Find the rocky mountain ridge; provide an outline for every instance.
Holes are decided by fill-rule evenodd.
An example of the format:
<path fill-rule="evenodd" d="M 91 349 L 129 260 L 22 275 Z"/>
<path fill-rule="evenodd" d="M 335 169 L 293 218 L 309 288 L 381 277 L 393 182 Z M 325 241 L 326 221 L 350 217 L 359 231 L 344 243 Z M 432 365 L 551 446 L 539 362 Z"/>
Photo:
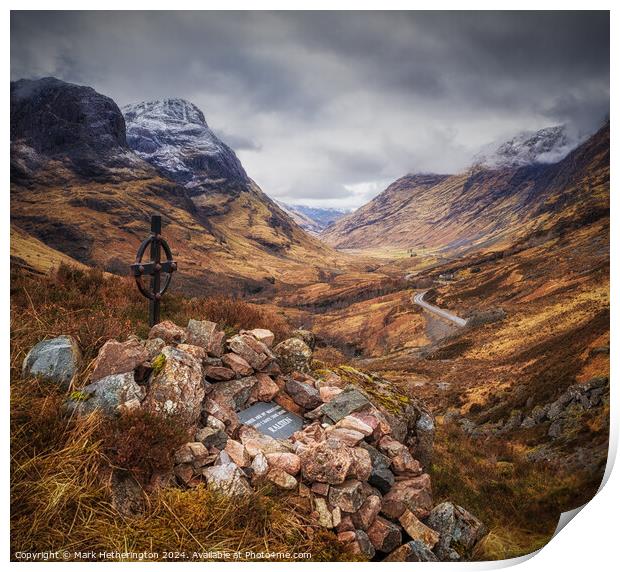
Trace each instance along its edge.
<path fill-rule="evenodd" d="M 124 118 L 113 100 L 98 93 L 92 88 L 67 83 L 52 77 L 37 80 L 22 79 L 11 83 L 11 117 L 10 124 L 12 177 L 17 178 L 29 176 L 52 160 L 67 161 L 72 169 L 84 176 L 96 175 L 107 169 L 120 168 L 143 170 L 148 167 L 132 153 L 127 143 Z"/>
<path fill-rule="evenodd" d="M 193 104 L 183 99 L 165 99 L 126 105 L 122 109 L 127 127 L 127 144 L 137 155 L 157 168 L 165 175 L 191 189 L 224 181 L 237 181 L 244 184 L 248 182 L 248 177 L 233 150 L 220 140 L 209 127 L 201 110 Z"/>
<path fill-rule="evenodd" d="M 474 157 L 474 165 L 494 169 L 510 167 L 520 167 L 529 165 L 555 163 L 562 159 L 578 145 L 579 141 L 573 138 L 569 137 L 566 125 L 558 125 L 541 129 L 537 131 L 524 131 L 496 147 L 492 146 Z"/>

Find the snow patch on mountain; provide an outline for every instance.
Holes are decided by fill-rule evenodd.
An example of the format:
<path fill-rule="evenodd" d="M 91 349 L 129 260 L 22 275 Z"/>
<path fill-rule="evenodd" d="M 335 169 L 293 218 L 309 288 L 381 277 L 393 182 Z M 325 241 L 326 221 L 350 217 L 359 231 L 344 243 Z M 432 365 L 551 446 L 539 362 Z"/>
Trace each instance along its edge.
<path fill-rule="evenodd" d="M 541 129 L 537 131 L 523 131 L 511 139 L 498 145 L 493 143 L 474 157 L 474 165 L 490 168 L 517 167 L 536 164 L 546 164 L 558 162 L 562 159 L 580 143 L 580 139 L 570 134 L 565 124 Z"/>
<path fill-rule="evenodd" d="M 167 99 L 127 105 L 122 108 L 127 128 L 127 142 L 131 149 L 142 158 L 156 167 L 166 175 L 190 188 L 226 180 L 247 182 L 248 177 L 233 150 L 220 140 L 209 127 L 201 110 L 192 103 L 182 99 Z"/>

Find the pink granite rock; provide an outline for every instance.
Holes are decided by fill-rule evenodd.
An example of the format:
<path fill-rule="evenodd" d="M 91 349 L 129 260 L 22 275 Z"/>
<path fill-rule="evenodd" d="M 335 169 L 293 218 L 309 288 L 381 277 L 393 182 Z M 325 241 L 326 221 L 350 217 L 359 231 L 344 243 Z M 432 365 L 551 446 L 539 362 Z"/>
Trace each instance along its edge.
<path fill-rule="evenodd" d="M 335 397 L 342 392 L 342 389 L 334 386 L 320 385 L 319 388 L 319 395 L 321 400 L 325 403 L 331 401 Z"/>
<path fill-rule="evenodd" d="M 204 369 L 205 376 L 209 379 L 216 381 L 227 381 L 232 379 L 236 377 L 235 372 L 227 367 L 207 366 Z"/>
<path fill-rule="evenodd" d="M 438 532 L 428 527 L 417 518 L 414 513 L 407 509 L 400 517 L 399 521 L 402 527 L 413 540 L 417 540 L 421 542 L 431 550 L 433 549 L 439 540 L 440 536 Z"/>
<path fill-rule="evenodd" d="M 369 538 L 375 549 L 387 553 L 392 551 L 402 543 L 402 533 L 400 527 L 394 523 L 378 516 L 366 531 Z"/>
<path fill-rule="evenodd" d="M 298 483 L 294 476 L 281 469 L 275 468 L 271 468 L 267 474 L 267 479 L 273 483 L 280 488 L 287 490 L 292 490 L 297 488 Z"/>
<path fill-rule="evenodd" d="M 149 339 L 156 338 L 161 338 L 168 344 L 184 343 L 186 339 L 187 334 L 184 328 L 182 328 L 170 321 L 166 320 L 157 324 L 151 328 L 148 335 Z"/>
<path fill-rule="evenodd" d="M 378 516 L 382 505 L 381 497 L 374 495 L 369 495 L 364 501 L 358 510 L 358 511 L 352 514 L 352 521 L 357 529 L 367 530 Z"/>
<path fill-rule="evenodd" d="M 300 454 L 302 473 L 305 479 L 310 482 L 317 481 L 332 484 L 339 484 L 345 481 L 347 475 L 352 461 L 350 451 L 342 442 L 335 439 L 327 439 L 312 446 Z"/>
<path fill-rule="evenodd" d="M 256 373 L 255 376 L 258 381 L 257 392 L 256 396 L 258 401 L 268 402 L 273 400 L 279 391 L 279 387 L 270 376 L 264 373 Z"/>
<path fill-rule="evenodd" d="M 431 481 L 429 474 L 423 474 L 417 477 L 396 482 L 383 498 L 382 508 L 381 512 L 390 518 L 397 519 L 408 509 L 418 518 L 422 519 L 428 516 L 432 507 Z"/>
<path fill-rule="evenodd" d="M 221 356 L 222 363 L 235 372 L 238 376 L 244 376 L 251 375 L 254 370 L 246 360 L 234 353 L 228 353 Z"/>
<path fill-rule="evenodd" d="M 364 500 L 361 482 L 353 479 L 351 479 L 339 484 L 330 486 L 328 498 L 331 505 L 335 506 L 348 513 L 354 513 L 361 507 Z"/>
<path fill-rule="evenodd" d="M 136 340 L 130 340 L 122 343 L 115 340 L 108 340 L 100 350 L 95 362 L 91 380 L 93 382 L 105 377 L 116 374 L 132 372 L 139 365 L 149 359 L 149 353 L 141 343 Z"/>
<path fill-rule="evenodd" d="M 239 442 L 232 439 L 228 439 L 227 443 L 224 450 L 227 452 L 233 462 L 238 466 L 242 468 L 250 466 L 252 460 L 247 450 L 243 444 Z"/>
<path fill-rule="evenodd" d="M 287 452 L 276 452 L 272 453 L 268 453 L 265 455 L 270 468 L 276 468 L 281 469 L 293 476 L 297 475 L 301 468 L 300 458 L 296 454 Z"/>
<path fill-rule="evenodd" d="M 270 330 L 257 328 L 256 329 L 250 330 L 246 332 L 243 332 L 251 335 L 259 341 L 263 343 L 270 348 L 273 344 L 275 337 L 273 333 Z"/>

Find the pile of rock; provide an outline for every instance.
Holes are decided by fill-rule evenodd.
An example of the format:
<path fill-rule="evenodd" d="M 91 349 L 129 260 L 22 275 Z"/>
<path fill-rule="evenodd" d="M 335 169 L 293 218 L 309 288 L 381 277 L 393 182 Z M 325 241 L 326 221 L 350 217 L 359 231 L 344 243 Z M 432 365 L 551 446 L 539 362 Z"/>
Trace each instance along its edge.
<path fill-rule="evenodd" d="M 575 384 L 571 386 L 554 401 L 541 406 L 537 406 L 532 409 L 529 415 L 523 417 L 520 427 L 529 428 L 550 420 L 548 435 L 553 438 L 557 438 L 570 429 L 571 421 L 581 413 L 590 409 L 601 406 L 609 401 L 609 376 L 597 376 L 582 384 Z"/>
<path fill-rule="evenodd" d="M 516 409 L 511 411 L 509 417 L 493 422 L 489 422 L 478 425 L 470 419 L 460 416 L 459 411 L 451 409 L 447 412 L 444 418 L 458 423 L 465 432 L 474 437 L 483 437 L 506 434 L 521 429 L 529 429 L 542 425 L 547 427 L 547 435 L 552 439 L 559 439 L 572 431 L 581 423 L 580 418 L 586 412 L 602 408 L 609 404 L 609 376 L 597 376 L 584 383 L 571 385 L 553 401 L 532 407 L 528 414 Z"/>
<path fill-rule="evenodd" d="M 174 417 L 191 429 L 193 439 L 174 453 L 174 476 L 179 486 L 192 487 L 205 483 L 231 496 L 244 495 L 266 483 L 297 496 L 299 502 L 306 504 L 317 525 L 333 530 L 348 550 L 368 558 L 415 561 L 456 560 L 467 554 L 485 533 L 484 526 L 465 510 L 446 502 L 433 508 L 431 478 L 426 471 L 430 464 L 434 428 L 433 417 L 420 402 L 395 394 L 389 383 L 351 369 L 311 371 L 314 337 L 304 330 L 274 347 L 274 335 L 264 328 L 241 332 L 228 338 L 213 322 L 190 320 L 186 329 L 165 321 L 152 328 L 146 341 L 134 337 L 125 342 L 108 341 L 95 359 L 89 385 L 71 393 L 66 406 L 71 413 L 80 415 L 99 410 L 109 415 L 140 408 Z M 301 429 L 284 439 L 275 438 L 240 422 L 238 413 L 259 401 L 272 403 L 299 417 Z M 39 361 L 30 353 L 23 365 L 25 374 L 34 373 L 29 364 Z"/>
<path fill-rule="evenodd" d="M 467 327 L 476 327 L 482 325 L 493 323 L 504 320 L 507 314 L 503 308 L 490 308 L 485 310 L 479 310 L 468 313 L 464 316 L 467 322 Z"/>

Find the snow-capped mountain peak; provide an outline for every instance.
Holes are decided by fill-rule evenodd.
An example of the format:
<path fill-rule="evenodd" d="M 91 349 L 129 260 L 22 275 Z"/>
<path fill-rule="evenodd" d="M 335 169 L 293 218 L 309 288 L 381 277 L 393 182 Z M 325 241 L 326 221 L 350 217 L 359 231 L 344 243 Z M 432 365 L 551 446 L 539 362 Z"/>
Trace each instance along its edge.
<path fill-rule="evenodd" d="M 137 103 L 128 105 L 122 108 L 127 128 L 127 142 L 131 149 L 143 159 L 152 164 L 169 177 L 193 188 L 223 180 L 247 181 L 247 176 L 234 151 L 219 139 L 209 127 L 201 110 L 191 102 L 177 98 Z"/>
<path fill-rule="evenodd" d="M 474 164 L 491 168 L 514 167 L 536 164 L 557 162 L 563 158 L 578 145 L 579 140 L 569 135 L 566 125 L 558 125 L 541 129 L 537 131 L 524 131 L 498 146 L 495 144 L 490 146 L 474 158 Z"/>
<path fill-rule="evenodd" d="M 196 124 L 208 127 L 203 113 L 197 106 L 186 100 L 178 98 L 172 98 L 170 99 L 158 100 L 128 105 L 122 110 L 132 122 L 141 117 L 146 117 L 152 120 L 158 118 L 168 121 L 173 122 L 177 121 L 183 124 Z"/>

